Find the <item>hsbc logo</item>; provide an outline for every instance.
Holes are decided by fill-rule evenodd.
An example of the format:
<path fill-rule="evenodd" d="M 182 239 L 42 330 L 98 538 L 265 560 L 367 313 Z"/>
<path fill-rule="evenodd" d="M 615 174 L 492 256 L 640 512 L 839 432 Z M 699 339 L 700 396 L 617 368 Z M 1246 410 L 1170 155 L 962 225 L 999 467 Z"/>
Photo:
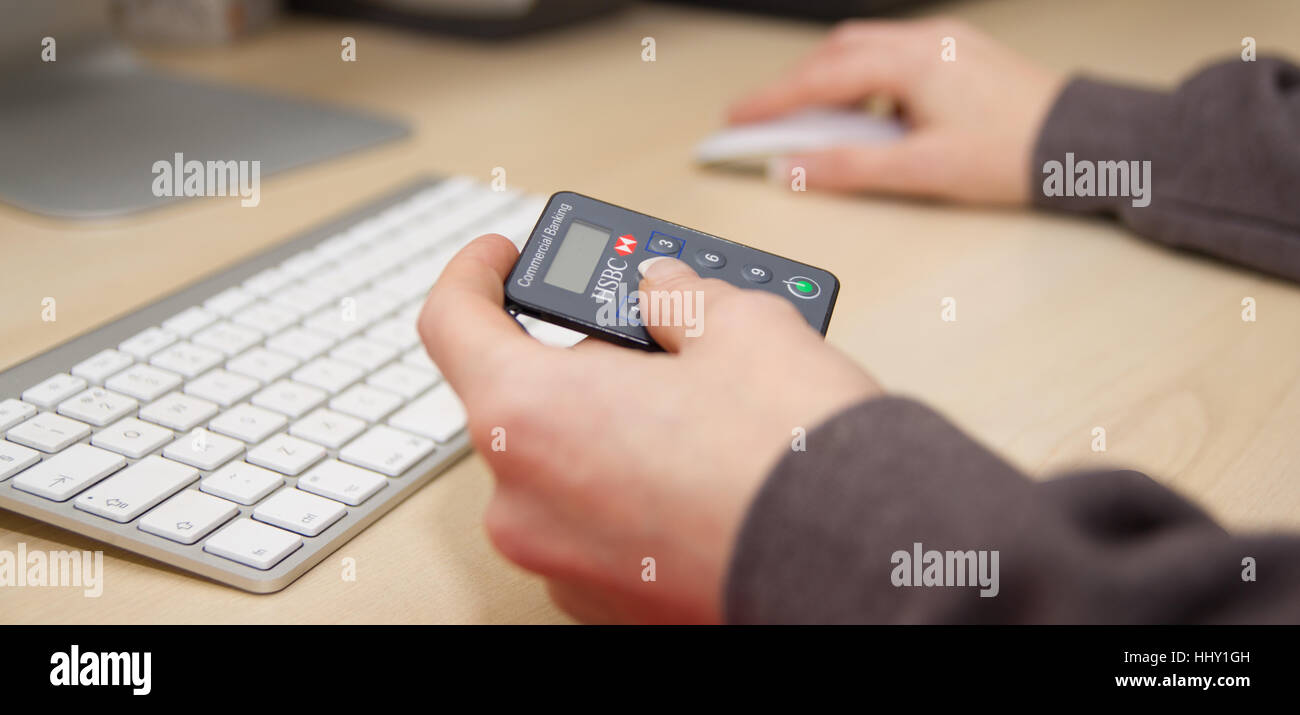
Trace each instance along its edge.
<path fill-rule="evenodd" d="M 633 254 L 637 244 L 637 240 L 632 234 L 627 234 L 622 236 L 618 237 L 614 250 L 618 253 L 625 256 Z"/>

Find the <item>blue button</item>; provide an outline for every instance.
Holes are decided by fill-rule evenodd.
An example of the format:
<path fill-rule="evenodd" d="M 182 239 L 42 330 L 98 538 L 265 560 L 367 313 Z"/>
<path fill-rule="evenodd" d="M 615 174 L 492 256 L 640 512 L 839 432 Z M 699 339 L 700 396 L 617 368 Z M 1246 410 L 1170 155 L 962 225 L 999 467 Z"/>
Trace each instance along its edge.
<path fill-rule="evenodd" d="M 647 241 L 645 248 L 647 252 L 676 257 L 680 255 L 684 243 L 681 239 L 658 232 L 654 230 Z"/>

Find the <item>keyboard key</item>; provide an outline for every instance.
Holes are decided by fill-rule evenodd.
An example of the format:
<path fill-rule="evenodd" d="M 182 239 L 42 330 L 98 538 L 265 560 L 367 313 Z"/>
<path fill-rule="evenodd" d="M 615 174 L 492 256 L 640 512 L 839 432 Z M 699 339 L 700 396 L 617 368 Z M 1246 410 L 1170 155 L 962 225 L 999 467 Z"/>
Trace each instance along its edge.
<path fill-rule="evenodd" d="M 82 378 L 62 373 L 51 376 L 40 383 L 25 390 L 21 396 L 24 401 L 46 409 L 51 409 L 56 405 L 83 390 L 87 387 L 87 381 Z"/>
<path fill-rule="evenodd" d="M 119 345 L 119 350 L 130 354 L 140 360 L 146 360 L 159 350 L 172 344 L 178 339 L 176 335 L 155 327 L 151 327 L 137 334 Z"/>
<path fill-rule="evenodd" d="M 209 428 L 215 431 L 249 443 L 261 442 L 284 427 L 288 420 L 281 414 L 248 404 L 242 404 L 224 412 L 210 422 Z"/>
<path fill-rule="evenodd" d="M 428 270 L 424 262 L 419 262 L 393 274 L 384 275 L 377 279 L 373 285 L 375 289 L 381 291 L 385 296 L 401 301 L 409 300 L 413 298 L 426 296 L 435 278 Z"/>
<path fill-rule="evenodd" d="M 434 442 L 390 427 L 377 426 L 347 445 L 339 453 L 339 458 L 343 461 L 362 467 L 380 472 L 392 477 L 399 476 L 416 463 L 434 451 Z"/>
<path fill-rule="evenodd" d="M 200 484 L 200 490 L 244 505 L 252 505 L 280 487 L 284 482 L 284 478 L 279 474 L 240 460 L 227 465 L 205 478 Z"/>
<path fill-rule="evenodd" d="M 256 301 L 256 296 L 238 287 L 232 287 L 206 300 L 203 307 L 211 312 L 227 317 Z"/>
<path fill-rule="evenodd" d="M 111 376 L 132 365 L 134 360 L 131 355 L 111 349 L 106 349 L 78 364 L 72 368 L 71 373 L 88 381 L 93 384 L 101 384 Z"/>
<path fill-rule="evenodd" d="M 337 460 L 330 459 L 313 468 L 299 479 L 297 488 L 353 506 L 359 505 L 382 489 L 387 486 L 388 479 L 375 472 L 346 464 Z"/>
<path fill-rule="evenodd" d="M 171 430 L 131 417 L 119 421 L 108 427 L 95 433 L 91 439 L 91 444 L 117 453 L 136 460 L 161 447 L 171 440 L 174 434 Z"/>
<path fill-rule="evenodd" d="M 268 338 L 266 344 L 267 348 L 293 357 L 300 361 L 308 361 L 318 356 L 335 343 L 334 339 L 315 332 L 298 328 L 291 328 Z"/>
<path fill-rule="evenodd" d="M 187 338 L 217 320 L 218 315 L 198 307 L 192 307 L 166 320 L 162 324 L 163 329 L 183 338 Z"/>
<path fill-rule="evenodd" d="M 147 457 L 98 484 L 76 498 L 73 504 L 75 508 L 121 523 L 129 522 L 181 489 L 197 480 L 198 472 L 191 468 L 155 455 Z"/>
<path fill-rule="evenodd" d="M 292 372 L 293 379 L 298 382 L 320 388 L 332 393 L 336 393 L 364 377 L 364 372 L 360 369 L 348 364 L 328 358 L 319 358 Z"/>
<path fill-rule="evenodd" d="M 339 306 L 338 299 L 346 295 L 356 292 L 367 282 L 366 278 L 357 274 L 350 265 L 345 267 L 337 267 L 324 271 L 304 283 L 314 290 L 330 296 L 336 310 Z"/>
<path fill-rule="evenodd" d="M 228 356 L 234 356 L 258 344 L 262 339 L 262 334 L 254 329 L 225 322 L 219 322 L 200 331 L 193 336 L 192 342 L 197 345 L 217 350 Z"/>
<path fill-rule="evenodd" d="M 304 322 L 305 327 L 332 337 L 336 339 L 342 339 L 350 337 L 368 326 L 359 316 L 344 317 L 342 310 L 336 305 L 317 312 Z"/>
<path fill-rule="evenodd" d="M 255 405 L 269 409 L 297 418 L 319 405 L 325 400 L 327 394 L 318 389 L 287 380 L 280 380 L 254 395 L 251 401 Z"/>
<path fill-rule="evenodd" d="M 326 255 L 322 254 L 315 250 L 300 253 L 284 261 L 278 268 L 284 272 L 292 276 L 300 278 L 319 272 L 327 264 L 332 260 Z"/>
<path fill-rule="evenodd" d="M 223 354 L 213 349 L 197 346 L 184 342 L 180 342 L 167 347 L 154 354 L 149 360 L 152 365 L 177 373 L 187 378 L 191 379 L 221 363 L 223 359 Z"/>
<path fill-rule="evenodd" d="M 40 454 L 36 451 L 8 441 L 0 440 L 0 482 L 7 479 L 40 461 Z"/>
<path fill-rule="evenodd" d="M 366 332 L 366 337 L 372 340 L 383 343 L 402 350 L 406 350 L 419 344 L 420 340 L 414 322 L 396 318 L 380 322 Z"/>
<path fill-rule="evenodd" d="M 208 552 L 262 570 L 268 570 L 302 546 L 302 538 L 294 534 L 244 517 L 229 524 L 206 541 L 203 548 Z"/>
<path fill-rule="evenodd" d="M 332 449 L 337 449 L 363 431 L 367 425 L 364 421 L 322 408 L 319 408 L 293 424 L 288 431 L 291 435 L 312 441 Z"/>
<path fill-rule="evenodd" d="M 164 449 L 163 456 L 206 471 L 214 469 L 229 461 L 244 451 L 244 443 L 200 428 L 191 431 L 175 440 Z"/>
<path fill-rule="evenodd" d="M 324 448 L 310 442 L 285 434 L 280 434 L 249 450 L 246 459 L 249 463 L 265 467 L 290 476 L 296 476 L 324 457 L 327 453 Z"/>
<path fill-rule="evenodd" d="M 315 536 L 340 519 L 347 513 L 345 507 L 340 503 L 293 488 L 286 488 L 278 492 L 259 505 L 253 512 L 253 519 L 308 536 Z"/>
<path fill-rule="evenodd" d="M 465 428 L 467 421 L 467 416 L 463 405 L 447 383 L 442 383 L 389 418 L 388 424 L 445 443 Z"/>
<path fill-rule="evenodd" d="M 257 330 L 266 335 L 272 335 L 279 332 L 296 322 L 299 316 L 292 311 L 279 307 L 272 306 L 265 303 L 257 303 L 237 313 L 231 318 L 233 322 Z"/>
<path fill-rule="evenodd" d="M 286 375 L 299 364 L 298 360 L 283 354 L 262 348 L 254 348 L 228 361 L 226 366 L 228 370 L 248 376 L 258 380 L 263 384 L 269 384 Z"/>
<path fill-rule="evenodd" d="M 374 324 L 381 318 L 385 317 L 397 308 L 399 303 L 391 298 L 376 290 L 367 290 L 354 296 L 354 304 L 357 320 L 367 324 Z M 341 300 L 338 308 L 343 308 L 344 304 Z M 390 270 L 386 268 L 379 273 L 386 273 Z"/>
<path fill-rule="evenodd" d="M 268 297 L 268 301 L 273 305 L 287 308 L 300 314 L 306 314 L 319 309 L 331 301 L 331 296 L 300 284 L 294 284 L 281 289 Z"/>
<path fill-rule="evenodd" d="M 292 275 L 276 268 L 272 268 L 263 271 L 249 278 L 242 284 L 245 290 L 254 294 L 263 296 L 268 295 L 286 285 L 293 279 Z"/>
<path fill-rule="evenodd" d="M 49 453 L 58 452 L 89 435 L 92 429 L 86 424 L 51 413 L 43 412 L 8 431 L 6 437 L 11 441 Z"/>
<path fill-rule="evenodd" d="M 368 371 L 373 371 L 396 357 L 399 353 L 396 349 L 385 345 L 361 338 L 353 338 L 331 350 L 330 355 L 334 359 L 348 363 Z"/>
<path fill-rule="evenodd" d="M 193 544 L 213 530 L 238 514 L 238 508 L 228 501 L 193 490 L 184 490 L 145 515 L 138 524 L 141 530 L 184 544 Z"/>
<path fill-rule="evenodd" d="M 373 422 L 378 421 L 401 405 L 403 399 L 395 394 L 367 385 L 356 385 L 330 401 L 330 407 L 341 412 L 355 416 Z"/>
<path fill-rule="evenodd" d="M 75 444 L 58 454 L 19 474 L 11 480 L 12 487 L 55 501 L 64 502 L 82 490 L 125 466 L 127 461 L 119 455 L 84 444 Z"/>
<path fill-rule="evenodd" d="M 440 377 L 441 373 L 439 368 L 433 362 L 423 347 L 418 347 L 404 354 L 402 360 L 403 364 L 431 372 Z"/>
<path fill-rule="evenodd" d="M 202 399 L 173 392 L 142 408 L 139 414 L 139 418 L 179 431 L 187 431 L 208 420 L 220 411 L 217 405 Z"/>
<path fill-rule="evenodd" d="M 11 398 L 0 401 L 0 432 L 7 430 L 22 421 L 29 418 L 38 412 L 35 406 Z"/>
<path fill-rule="evenodd" d="M 404 364 L 397 363 L 388 366 L 368 377 L 366 381 L 369 385 L 398 394 L 406 399 L 411 399 L 421 394 L 438 382 L 438 376 L 425 370 L 414 368 Z"/>
<path fill-rule="evenodd" d="M 424 304 L 424 300 L 417 300 L 409 303 L 396 314 L 394 319 L 405 322 L 414 328 L 423 309 Z"/>
<path fill-rule="evenodd" d="M 105 383 L 105 387 L 140 400 L 149 401 L 155 400 L 169 391 L 180 386 L 183 379 L 177 374 L 145 364 L 136 364 L 108 379 Z"/>
<path fill-rule="evenodd" d="M 135 412 L 138 406 L 137 400 L 102 388 L 91 388 L 60 403 L 57 410 L 59 414 L 98 426 L 102 426 Z"/>
<path fill-rule="evenodd" d="M 253 394 L 261 385 L 257 380 L 221 369 L 214 369 L 200 377 L 187 383 L 184 389 L 184 393 L 208 400 L 224 407 L 229 407 Z"/>

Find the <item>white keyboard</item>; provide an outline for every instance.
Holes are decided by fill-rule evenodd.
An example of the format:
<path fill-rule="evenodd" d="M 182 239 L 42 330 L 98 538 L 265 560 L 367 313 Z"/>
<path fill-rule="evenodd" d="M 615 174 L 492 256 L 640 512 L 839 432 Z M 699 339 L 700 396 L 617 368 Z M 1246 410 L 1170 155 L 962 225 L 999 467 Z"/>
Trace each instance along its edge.
<path fill-rule="evenodd" d="M 545 196 L 495 191 L 468 178 L 421 182 L 0 374 L 0 506 L 246 590 L 269 593 L 283 588 L 469 450 L 465 410 L 421 345 L 414 325 L 426 293 L 452 255 L 469 240 L 487 231 L 504 234 L 522 247 L 546 202 Z M 526 318 L 527 330 L 548 344 L 571 345 L 582 335 Z"/>

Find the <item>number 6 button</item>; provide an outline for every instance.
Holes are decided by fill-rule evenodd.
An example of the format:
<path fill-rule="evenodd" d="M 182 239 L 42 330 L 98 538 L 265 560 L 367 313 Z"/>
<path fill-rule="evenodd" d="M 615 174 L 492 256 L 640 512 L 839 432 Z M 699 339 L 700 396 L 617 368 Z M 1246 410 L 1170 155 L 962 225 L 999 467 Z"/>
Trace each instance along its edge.
<path fill-rule="evenodd" d="M 708 249 L 702 249 L 696 253 L 695 259 L 697 264 L 704 268 L 719 269 L 726 265 L 726 257 L 715 251 Z"/>

